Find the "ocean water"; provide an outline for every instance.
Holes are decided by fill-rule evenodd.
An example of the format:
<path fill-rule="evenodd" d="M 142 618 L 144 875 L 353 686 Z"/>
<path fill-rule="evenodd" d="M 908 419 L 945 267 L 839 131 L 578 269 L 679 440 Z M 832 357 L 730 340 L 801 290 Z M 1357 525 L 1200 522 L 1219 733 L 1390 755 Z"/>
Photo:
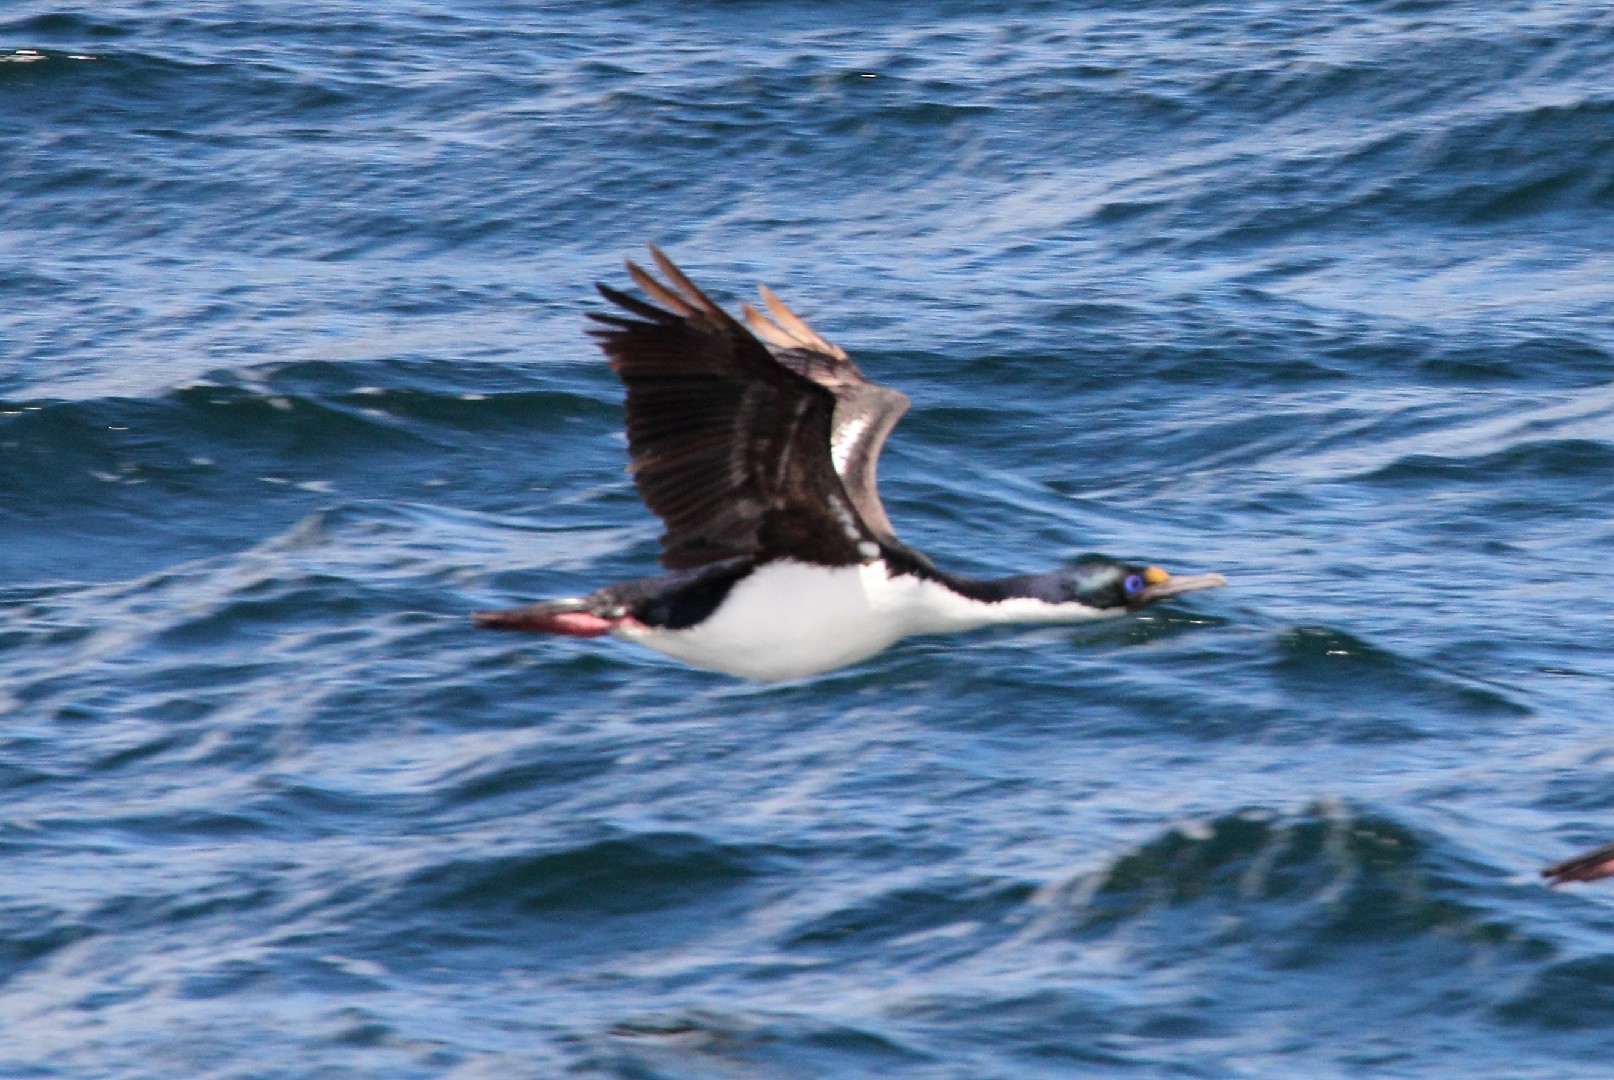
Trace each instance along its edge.
<path fill-rule="evenodd" d="M 1614 887 L 1543 888 L 1536 868 L 1614 835 L 1614 22 L 1601 3 L 608 3 L 6 3 L 0 16 L 0 1074 L 8 1078 L 1607 1077 L 1614 1044 Z M 900 535 L 947 567 L 983 574 L 1048 568 L 1091 550 L 1227 575 L 1231 586 L 1108 625 L 911 640 L 842 673 L 773 687 L 692 671 L 628 645 L 475 632 L 467 613 L 651 573 L 659 530 L 625 476 L 619 387 L 583 331 L 595 279 L 618 284 L 650 239 L 729 304 L 763 280 L 914 406 L 883 458 L 883 496 Z"/>

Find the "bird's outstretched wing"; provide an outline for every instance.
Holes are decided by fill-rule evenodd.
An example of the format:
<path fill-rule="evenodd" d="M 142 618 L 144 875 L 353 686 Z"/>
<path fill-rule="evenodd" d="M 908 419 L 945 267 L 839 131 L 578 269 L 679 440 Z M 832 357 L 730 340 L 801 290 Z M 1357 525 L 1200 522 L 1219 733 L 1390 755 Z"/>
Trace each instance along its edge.
<path fill-rule="evenodd" d="M 626 387 L 626 424 L 632 471 L 645 504 L 664 521 L 662 564 L 671 569 L 693 568 L 733 558 L 784 554 L 826 565 L 849 565 L 862 561 L 890 528 L 879 529 L 862 515 L 836 467 L 835 417 L 840 401 L 835 387 L 776 354 L 701 291 L 653 244 L 649 250 L 666 283 L 629 261 L 627 271 L 653 304 L 601 284 L 600 293 L 627 313 L 590 313 L 601 326 L 592 330 Z M 846 441 L 848 455 L 860 438 Z"/>
<path fill-rule="evenodd" d="M 766 285 L 758 289 L 771 320 L 749 304 L 741 305 L 746 324 L 761 338 L 777 361 L 831 391 L 836 397 L 830 444 L 832 463 L 863 521 L 883 542 L 895 546 L 898 542 L 878 494 L 876 468 L 886 438 L 911 405 L 907 395 L 869 381 L 841 348 L 827 341 L 785 305 Z"/>

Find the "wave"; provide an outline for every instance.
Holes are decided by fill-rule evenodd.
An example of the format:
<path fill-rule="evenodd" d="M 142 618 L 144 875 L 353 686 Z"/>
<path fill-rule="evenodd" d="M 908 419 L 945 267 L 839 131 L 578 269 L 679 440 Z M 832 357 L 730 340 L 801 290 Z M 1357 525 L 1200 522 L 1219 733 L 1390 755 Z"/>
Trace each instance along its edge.
<path fill-rule="evenodd" d="M 591 919 L 695 908 L 763 874 L 775 853 L 768 849 L 727 846 L 687 833 L 642 833 L 624 837 L 604 839 L 557 851 L 450 862 L 418 871 L 400 884 L 388 901 L 403 906 L 453 910 L 462 920 L 564 917 L 577 912 Z"/>
<path fill-rule="evenodd" d="M 936 1057 L 893 1032 L 872 1024 L 857 1025 L 824 1017 L 756 1010 L 705 1008 L 646 1013 L 616 1022 L 604 1030 L 575 1035 L 569 1040 L 577 1055 L 574 1068 L 632 1077 L 819 1077 L 831 1075 L 866 1075 L 879 1070 L 934 1066 Z"/>
<path fill-rule="evenodd" d="M 1254 809 L 1193 821 L 1111 859 L 1103 869 L 1042 890 L 1035 901 L 1040 910 L 1027 932 L 1032 937 L 1081 942 L 1094 949 L 1110 941 L 1142 966 L 1175 957 L 1219 957 L 1217 968 L 1252 966 L 1274 970 L 1331 972 L 1343 982 L 1377 982 L 1395 969 L 1427 979 L 1417 993 L 1453 992 L 1470 1009 L 1488 1010 L 1504 998 L 1500 986 L 1476 986 L 1466 975 L 1476 965 L 1519 972 L 1532 970 L 1559 949 L 1545 930 L 1527 922 L 1504 871 L 1430 833 L 1384 813 L 1333 804 L 1323 804 L 1290 814 Z M 1556 897 L 1541 888 L 1535 908 L 1550 907 Z"/>
<path fill-rule="evenodd" d="M 579 469 L 609 459 L 617 474 L 621 453 L 617 407 L 604 400 L 608 375 L 528 381 L 492 367 L 481 375 L 456 369 L 453 391 L 400 373 L 395 366 L 308 364 L 277 366 L 246 381 L 231 373 L 146 398 L 16 399 L 0 402 L 0 508 L 8 520 L 14 581 L 40 580 L 56 572 L 71 580 L 112 575 L 131 578 L 156 567 L 246 547 L 314 512 L 376 499 L 408 505 L 452 485 L 459 498 L 483 490 L 490 510 L 511 511 L 532 482 L 519 463 L 544 460 L 547 446 L 564 433 Z M 65 569 L 64 532 L 106 551 L 104 564 L 77 558 L 78 572 Z M 564 519 L 580 505 L 576 496 L 554 513 Z M 619 497 L 629 501 L 632 491 L 623 479 Z"/>

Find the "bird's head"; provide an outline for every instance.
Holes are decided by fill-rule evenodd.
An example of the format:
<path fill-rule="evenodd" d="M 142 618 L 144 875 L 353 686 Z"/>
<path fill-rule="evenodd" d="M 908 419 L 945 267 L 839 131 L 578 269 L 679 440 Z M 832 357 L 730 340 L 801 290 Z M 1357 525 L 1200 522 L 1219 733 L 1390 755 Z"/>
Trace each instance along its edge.
<path fill-rule="evenodd" d="M 1138 566 L 1103 557 L 1094 556 L 1082 559 L 1074 565 L 1045 576 L 1047 591 L 1042 598 L 1055 603 L 1077 602 L 1087 607 L 1107 611 L 1134 611 L 1162 599 L 1184 593 L 1223 586 L 1227 581 L 1219 574 L 1173 575 L 1157 566 Z"/>

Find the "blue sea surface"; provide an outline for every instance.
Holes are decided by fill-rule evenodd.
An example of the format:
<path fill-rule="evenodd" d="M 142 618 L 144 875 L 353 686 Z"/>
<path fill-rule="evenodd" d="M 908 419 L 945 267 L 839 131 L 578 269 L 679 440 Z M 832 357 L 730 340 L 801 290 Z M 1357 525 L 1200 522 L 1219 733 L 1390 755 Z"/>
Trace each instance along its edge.
<path fill-rule="evenodd" d="M 39 1078 L 476 1078 L 1609 1077 L 1614 1048 L 1614 887 L 1542 887 L 1537 868 L 1614 835 L 1614 16 L 1596 2 L 1109 3 L 207 2 L 11 0 L 0 23 L 0 1077 Z M 476 632 L 467 613 L 653 573 L 659 530 L 626 475 L 620 386 L 585 333 L 584 313 L 651 239 L 726 304 L 766 281 L 874 377 L 914 399 L 882 462 L 883 498 L 901 536 L 948 568 L 982 575 L 1046 569 L 1092 551 L 1228 576 L 1231 585 L 1104 625 L 911 639 L 854 668 L 788 685 L 745 684 L 618 643 Z"/>

